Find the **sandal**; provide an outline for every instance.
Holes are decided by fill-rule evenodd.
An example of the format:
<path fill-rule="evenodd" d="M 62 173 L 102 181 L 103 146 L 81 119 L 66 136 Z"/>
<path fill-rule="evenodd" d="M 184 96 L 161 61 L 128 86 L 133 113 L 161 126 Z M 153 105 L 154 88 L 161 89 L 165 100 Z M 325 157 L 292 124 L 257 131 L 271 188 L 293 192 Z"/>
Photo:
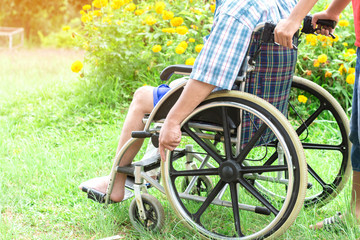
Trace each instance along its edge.
<path fill-rule="evenodd" d="M 340 216 L 341 216 L 341 212 L 335 212 L 337 213 L 333 216 L 328 218 L 325 218 L 322 222 L 323 226 L 322 227 L 318 227 L 316 223 L 316 225 L 311 225 L 310 228 L 314 230 L 315 230 L 323 228 L 327 231 L 335 230 L 336 229 L 343 224 L 343 223 Z"/>

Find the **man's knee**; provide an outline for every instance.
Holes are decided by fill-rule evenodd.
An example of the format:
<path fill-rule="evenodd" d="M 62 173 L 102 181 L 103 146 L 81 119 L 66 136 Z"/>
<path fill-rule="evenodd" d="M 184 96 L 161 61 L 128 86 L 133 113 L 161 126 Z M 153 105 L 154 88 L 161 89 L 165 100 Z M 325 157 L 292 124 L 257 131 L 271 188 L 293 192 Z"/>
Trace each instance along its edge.
<path fill-rule="evenodd" d="M 147 108 L 152 107 L 153 97 L 153 87 L 147 86 L 142 86 L 136 90 L 133 96 L 133 101 L 132 99 L 133 104 L 135 104 L 143 108 Z"/>

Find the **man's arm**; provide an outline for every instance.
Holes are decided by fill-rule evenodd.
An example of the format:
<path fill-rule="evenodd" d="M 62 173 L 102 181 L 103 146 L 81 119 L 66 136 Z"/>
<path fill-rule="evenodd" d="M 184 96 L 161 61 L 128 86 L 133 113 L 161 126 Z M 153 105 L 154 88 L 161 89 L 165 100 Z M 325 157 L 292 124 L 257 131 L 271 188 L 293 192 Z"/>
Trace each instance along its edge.
<path fill-rule="evenodd" d="M 165 149 L 173 150 L 179 145 L 181 138 L 181 133 L 180 124 L 211 92 L 216 86 L 205 83 L 196 80 L 190 79 L 187 83 L 183 91 L 178 100 L 172 108 L 167 116 L 163 125 L 160 132 L 159 141 L 159 149 L 162 160 L 165 160 Z"/>
<path fill-rule="evenodd" d="M 318 0 L 300 0 L 290 14 L 288 18 L 279 22 L 276 27 L 274 32 L 275 36 L 275 42 L 287 47 L 292 48 L 292 38 L 295 33 L 299 28 L 302 21 L 305 17 L 311 10 Z M 319 19 L 328 19 L 338 21 L 340 13 L 342 12 L 345 7 L 349 4 L 351 0 L 334 0 L 330 5 L 327 10 L 321 12 L 314 15 L 312 22 L 313 26 L 316 26 L 316 21 Z M 321 33 L 325 35 L 329 35 L 329 32 L 334 31 L 327 28 L 322 28 Z"/>

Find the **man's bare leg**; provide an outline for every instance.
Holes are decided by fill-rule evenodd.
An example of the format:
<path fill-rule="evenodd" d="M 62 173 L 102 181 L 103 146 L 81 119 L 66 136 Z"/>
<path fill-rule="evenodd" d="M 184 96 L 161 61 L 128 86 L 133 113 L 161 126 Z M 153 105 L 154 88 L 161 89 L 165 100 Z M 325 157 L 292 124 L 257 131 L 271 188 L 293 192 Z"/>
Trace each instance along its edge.
<path fill-rule="evenodd" d="M 118 153 L 122 147 L 131 137 L 132 131 L 139 131 L 143 130 L 144 126 L 142 120 L 145 114 L 150 113 L 153 108 L 153 87 L 145 86 L 138 89 L 135 93 L 133 99 L 131 103 L 123 126 L 118 145 L 116 153 Z M 114 183 L 113 191 L 112 192 L 110 198 L 112 201 L 119 202 L 123 200 L 124 196 L 124 188 L 126 179 L 126 175 L 124 174 L 117 173 Z M 109 176 L 104 176 L 106 177 L 95 178 L 80 184 L 79 188 L 82 189 L 83 186 L 97 190 L 101 192 L 105 193 L 109 182 Z M 132 161 L 141 147 L 143 140 L 138 140 L 128 149 L 126 153 L 121 160 L 119 166 L 125 166 L 131 164 Z"/>

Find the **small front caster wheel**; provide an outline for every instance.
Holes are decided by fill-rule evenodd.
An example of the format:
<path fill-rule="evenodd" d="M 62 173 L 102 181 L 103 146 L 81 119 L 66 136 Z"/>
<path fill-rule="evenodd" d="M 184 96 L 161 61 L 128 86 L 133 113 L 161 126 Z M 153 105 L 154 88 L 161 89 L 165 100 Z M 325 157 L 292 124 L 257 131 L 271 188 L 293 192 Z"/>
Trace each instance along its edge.
<path fill-rule="evenodd" d="M 132 201 L 129 208 L 129 212 L 130 220 L 133 225 L 137 230 L 142 231 L 157 231 L 161 229 L 164 225 L 165 215 L 164 210 L 161 204 L 154 196 L 147 194 L 142 194 L 141 196 L 143 204 L 145 210 L 146 220 L 141 219 L 136 201 L 136 196 Z"/>

